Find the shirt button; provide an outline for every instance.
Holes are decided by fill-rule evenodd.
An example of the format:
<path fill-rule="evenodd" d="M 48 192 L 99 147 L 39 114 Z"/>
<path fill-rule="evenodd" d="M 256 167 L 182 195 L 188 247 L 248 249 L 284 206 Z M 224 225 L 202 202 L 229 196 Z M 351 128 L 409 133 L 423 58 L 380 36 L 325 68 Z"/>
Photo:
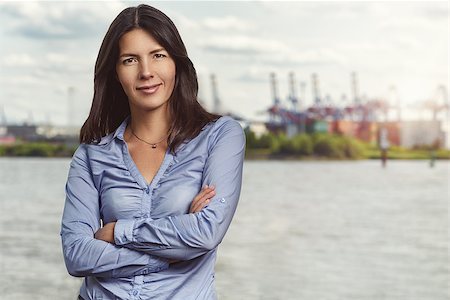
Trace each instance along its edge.
<path fill-rule="evenodd" d="M 135 297 L 138 293 L 138 291 L 136 290 L 135 291 L 134 289 L 133 294 Z"/>
<path fill-rule="evenodd" d="M 226 201 L 225 198 L 221 198 L 220 201 L 222 203 L 224 203 Z"/>
<path fill-rule="evenodd" d="M 146 190 L 147 195 L 148 193 L 149 195 L 150 190 L 148 187 Z"/>

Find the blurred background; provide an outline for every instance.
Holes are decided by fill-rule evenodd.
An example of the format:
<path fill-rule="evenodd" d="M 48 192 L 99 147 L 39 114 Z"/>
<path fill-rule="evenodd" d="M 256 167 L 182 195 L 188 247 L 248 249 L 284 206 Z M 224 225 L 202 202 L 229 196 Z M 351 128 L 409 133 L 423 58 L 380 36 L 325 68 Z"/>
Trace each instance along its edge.
<path fill-rule="evenodd" d="M 239 207 L 229 231 L 219 250 L 216 283 L 219 299 L 414 299 L 435 300 L 448 299 L 448 213 L 450 156 L 448 87 L 449 83 L 449 6 L 447 1 L 351 2 L 170 2 L 149 3 L 167 14 L 176 24 L 198 73 L 200 102 L 209 110 L 232 116 L 240 122 L 247 135 L 247 149 L 242 193 Z M 0 299 L 75 299 L 81 280 L 67 275 L 62 257 L 59 234 L 60 220 L 64 203 L 64 187 L 71 155 L 77 146 L 77 135 L 89 111 L 93 92 L 93 71 L 97 53 L 108 26 L 122 9 L 140 3 L 126 1 L 4 2 L 0 5 Z"/>

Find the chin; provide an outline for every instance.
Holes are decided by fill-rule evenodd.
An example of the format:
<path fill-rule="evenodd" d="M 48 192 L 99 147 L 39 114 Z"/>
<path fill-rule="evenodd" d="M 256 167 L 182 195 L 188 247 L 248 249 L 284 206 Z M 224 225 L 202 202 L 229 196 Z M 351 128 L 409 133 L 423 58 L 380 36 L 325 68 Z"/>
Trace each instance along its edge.
<path fill-rule="evenodd" d="M 151 103 L 153 104 L 147 103 L 141 103 L 135 106 L 137 110 L 148 111 L 154 111 L 158 110 L 167 109 L 168 107 L 168 103 L 166 102 L 162 102 L 164 103 Z"/>

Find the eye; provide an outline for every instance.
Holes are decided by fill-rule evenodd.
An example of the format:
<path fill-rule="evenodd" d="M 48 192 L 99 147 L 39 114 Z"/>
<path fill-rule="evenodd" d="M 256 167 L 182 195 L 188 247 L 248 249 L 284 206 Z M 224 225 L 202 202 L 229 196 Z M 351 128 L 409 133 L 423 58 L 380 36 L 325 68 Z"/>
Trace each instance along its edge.
<path fill-rule="evenodd" d="M 165 54 L 160 53 L 156 53 L 155 55 L 154 53 L 154 58 L 159 60 L 164 58 L 167 57 Z"/>
<path fill-rule="evenodd" d="M 123 64 L 126 65 L 130 65 L 136 63 L 137 63 L 137 59 L 134 57 L 129 57 L 131 58 L 127 58 L 122 61 Z"/>

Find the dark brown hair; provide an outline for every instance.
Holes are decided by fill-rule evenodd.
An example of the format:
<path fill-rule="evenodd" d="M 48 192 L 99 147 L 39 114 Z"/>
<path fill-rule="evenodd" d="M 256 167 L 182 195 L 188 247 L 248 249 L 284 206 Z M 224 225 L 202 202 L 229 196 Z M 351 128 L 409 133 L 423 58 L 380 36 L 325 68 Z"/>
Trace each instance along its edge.
<path fill-rule="evenodd" d="M 119 40 L 125 33 L 138 28 L 147 31 L 169 54 L 174 59 L 176 67 L 175 86 L 169 101 L 169 110 L 172 118 L 171 133 L 168 138 L 168 146 L 173 153 L 184 140 L 196 137 L 204 126 L 209 122 L 217 120 L 220 116 L 206 111 L 197 101 L 198 87 L 197 75 L 193 64 L 189 58 L 184 44 L 173 22 L 162 12 L 150 6 L 142 4 L 141 5 L 124 9 L 115 19 L 110 26 L 103 40 L 95 65 L 93 101 L 89 115 L 82 127 L 80 133 L 80 143 L 98 143 L 102 137 L 115 131 L 122 122 L 130 113 L 128 99 L 116 75 L 116 65 L 119 55 Z"/>

